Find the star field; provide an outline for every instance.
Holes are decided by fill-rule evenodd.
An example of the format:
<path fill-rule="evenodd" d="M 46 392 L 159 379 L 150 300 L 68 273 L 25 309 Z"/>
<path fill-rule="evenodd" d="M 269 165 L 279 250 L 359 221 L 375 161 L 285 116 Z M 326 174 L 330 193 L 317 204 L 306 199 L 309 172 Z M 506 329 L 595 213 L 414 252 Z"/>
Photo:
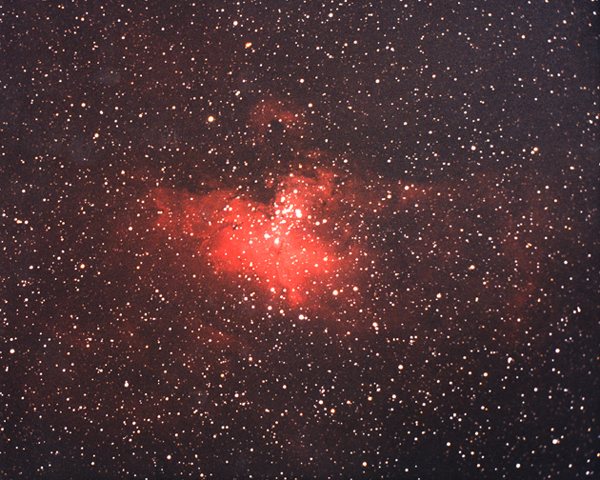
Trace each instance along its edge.
<path fill-rule="evenodd" d="M 0 471 L 3 478 L 432 479 L 596 478 L 599 471 L 598 440 L 599 251 L 598 234 L 598 27 L 596 1 L 482 2 L 184 2 L 137 1 L 103 5 L 76 0 L 67 2 L 11 2 L 0 7 Z"/>

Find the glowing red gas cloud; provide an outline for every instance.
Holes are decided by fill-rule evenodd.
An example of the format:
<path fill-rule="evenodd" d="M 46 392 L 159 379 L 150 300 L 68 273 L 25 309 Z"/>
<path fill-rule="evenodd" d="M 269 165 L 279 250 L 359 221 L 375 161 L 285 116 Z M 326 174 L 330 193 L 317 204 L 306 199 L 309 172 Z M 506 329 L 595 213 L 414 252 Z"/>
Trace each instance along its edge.
<path fill-rule="evenodd" d="M 537 288 L 540 272 L 532 267 L 540 263 L 542 233 L 534 221 L 537 208 L 531 201 L 527 223 L 502 207 L 504 192 L 488 180 L 461 187 L 442 184 L 424 186 L 400 181 L 391 183 L 344 174 L 334 169 L 317 167 L 300 169 L 273 179 L 276 186 L 268 201 L 259 201 L 245 190 L 217 186 L 203 194 L 193 194 L 183 190 L 155 189 L 151 191 L 151 205 L 155 213 L 153 227 L 171 242 L 180 242 L 173 249 L 190 252 L 202 274 L 202 285 L 208 292 L 235 291 L 259 293 L 265 304 L 316 312 L 323 318 L 348 319 L 352 323 L 366 319 L 373 325 L 373 312 L 390 322 L 409 322 L 422 316 L 442 318 L 449 321 L 475 308 L 500 308 L 507 317 L 517 322 Z"/>
<path fill-rule="evenodd" d="M 344 288 L 349 273 L 358 262 L 357 254 L 347 244 L 350 233 L 324 215 L 328 205 L 338 205 L 340 195 L 335 192 L 334 173 L 320 170 L 315 176 L 291 174 L 281 179 L 272 203 L 265 204 L 230 189 L 217 190 L 201 195 L 157 189 L 152 193 L 158 214 L 156 226 L 173 234 L 186 236 L 196 242 L 198 254 L 218 273 L 249 279 L 270 293 L 284 299 L 292 305 L 297 305 L 305 299 L 327 293 L 335 295 Z"/>

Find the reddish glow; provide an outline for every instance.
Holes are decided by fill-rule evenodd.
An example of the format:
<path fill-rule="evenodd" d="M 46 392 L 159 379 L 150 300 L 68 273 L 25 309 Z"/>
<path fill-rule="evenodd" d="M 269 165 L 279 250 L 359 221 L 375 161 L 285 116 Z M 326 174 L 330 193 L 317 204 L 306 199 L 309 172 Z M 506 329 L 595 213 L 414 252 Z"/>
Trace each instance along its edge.
<path fill-rule="evenodd" d="M 539 285 L 539 269 L 544 253 L 539 236 L 539 209 L 531 208 L 527 232 L 521 233 L 510 212 L 500 212 L 502 191 L 494 188 L 491 182 L 459 189 L 443 185 L 430 186 L 349 179 L 333 170 L 311 169 L 307 174 L 297 172 L 271 180 L 277 187 L 269 203 L 261 202 L 239 190 L 219 188 L 197 195 L 182 191 L 158 189 L 152 191 L 151 202 L 156 213 L 153 226 L 166 235 L 160 241 L 181 242 L 171 246 L 183 263 L 194 262 L 199 281 L 212 293 L 234 290 L 230 286 L 257 293 L 272 308 L 271 301 L 280 302 L 280 311 L 286 306 L 297 307 L 310 316 L 315 313 L 338 321 L 360 319 L 373 303 L 389 312 L 396 312 L 401 322 L 417 319 L 435 309 L 436 315 L 451 319 L 455 316 L 455 295 L 472 296 L 471 305 L 486 305 L 491 301 L 502 303 L 504 312 L 518 323 Z M 484 259 L 492 254 L 497 257 L 496 276 L 491 278 Z M 478 232 L 477 237 L 489 239 L 475 248 L 468 242 L 469 232 Z M 370 322 L 368 327 L 382 330 L 384 324 Z M 439 291 L 429 291 L 432 284 L 438 284 Z M 489 224 L 481 224 L 481 218 L 491 219 Z"/>
<path fill-rule="evenodd" d="M 268 291 L 296 305 L 308 296 L 334 290 L 342 275 L 348 252 L 343 253 L 340 248 L 340 235 L 321 218 L 323 206 L 333 199 L 333 174 L 322 172 L 315 178 L 291 174 L 282 180 L 273 203 L 267 205 L 230 190 L 219 190 L 203 195 L 156 190 L 153 195 L 159 214 L 157 226 L 176 235 L 182 234 L 196 240 L 198 253 L 217 272 L 251 279 Z"/>

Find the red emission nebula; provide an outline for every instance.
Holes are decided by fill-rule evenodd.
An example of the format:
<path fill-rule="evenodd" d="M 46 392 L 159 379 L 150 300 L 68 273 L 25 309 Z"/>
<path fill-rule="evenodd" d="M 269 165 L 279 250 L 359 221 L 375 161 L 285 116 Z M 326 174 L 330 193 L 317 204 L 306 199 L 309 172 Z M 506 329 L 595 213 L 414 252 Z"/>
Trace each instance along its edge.
<path fill-rule="evenodd" d="M 233 278 L 242 278 L 252 282 L 252 286 L 293 306 L 298 306 L 325 293 L 335 296 L 344 291 L 350 275 L 360 263 L 360 255 L 356 243 L 350 246 L 351 225 L 331 221 L 332 205 L 339 216 L 343 203 L 335 184 L 335 175 L 330 171 L 319 171 L 312 176 L 290 174 L 282 179 L 271 204 L 265 204 L 233 190 L 221 189 L 202 195 L 193 195 L 187 192 L 158 189 L 153 192 L 152 197 L 157 210 L 156 228 L 167 232 L 173 237 L 187 237 L 196 245 L 198 254 L 213 270 L 215 274 Z M 352 284 L 351 288 L 355 293 L 359 288 Z"/>
<path fill-rule="evenodd" d="M 437 318 L 450 321 L 473 314 L 480 318 L 492 315 L 507 323 L 518 325 L 528 305 L 534 301 L 540 278 L 544 276 L 542 261 L 544 253 L 543 210 L 533 201 L 524 198 L 516 211 L 505 209 L 507 193 L 491 179 L 482 178 L 468 185 L 423 185 L 358 178 L 330 168 L 305 167 L 277 178 L 269 202 L 260 201 L 245 190 L 220 187 L 198 194 L 180 190 L 158 188 L 151 191 L 146 207 L 152 210 L 152 229 L 177 252 L 177 262 L 193 264 L 204 292 L 242 291 L 268 308 L 283 311 L 294 308 L 302 319 L 307 315 L 370 325 L 394 322 L 400 323 L 422 318 Z"/>

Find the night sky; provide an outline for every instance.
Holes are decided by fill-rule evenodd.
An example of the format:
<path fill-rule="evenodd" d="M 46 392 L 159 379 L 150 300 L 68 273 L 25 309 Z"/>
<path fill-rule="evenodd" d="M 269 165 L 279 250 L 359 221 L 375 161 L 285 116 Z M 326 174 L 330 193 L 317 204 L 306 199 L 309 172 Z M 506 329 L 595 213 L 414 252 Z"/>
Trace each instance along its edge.
<path fill-rule="evenodd" d="M 310 1 L 106 2 L 4 1 L 0 9 L 0 477 L 9 479 L 180 479 L 549 479 L 599 478 L 600 344 L 599 255 L 598 24 L 597 1 Z"/>

